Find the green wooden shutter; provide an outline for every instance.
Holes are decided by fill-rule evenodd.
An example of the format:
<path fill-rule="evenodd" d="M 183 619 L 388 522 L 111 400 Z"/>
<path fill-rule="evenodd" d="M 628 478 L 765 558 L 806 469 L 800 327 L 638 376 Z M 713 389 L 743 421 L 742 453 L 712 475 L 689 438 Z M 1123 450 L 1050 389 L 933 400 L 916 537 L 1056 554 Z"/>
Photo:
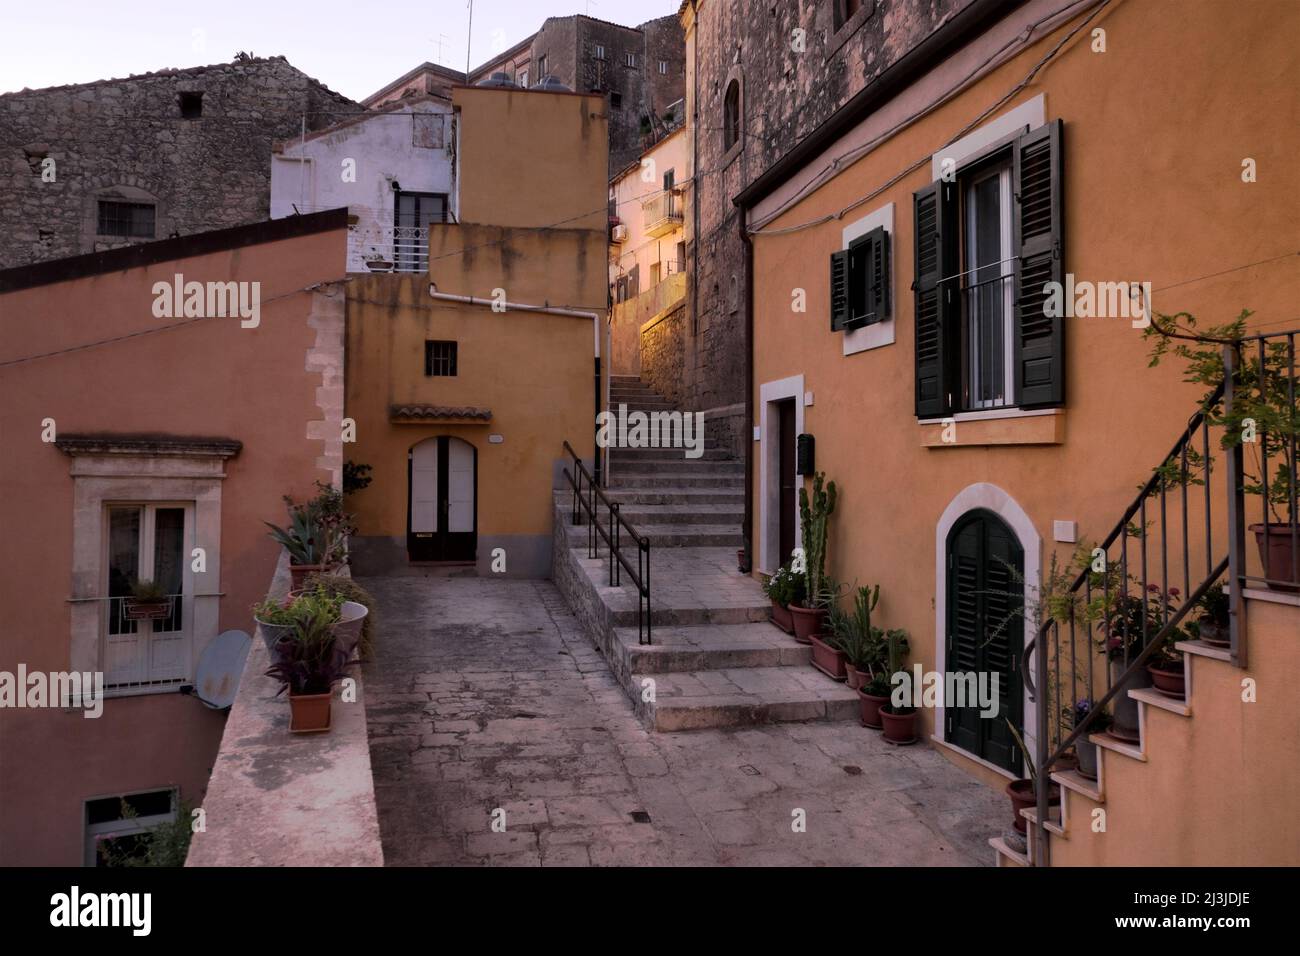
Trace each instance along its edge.
<path fill-rule="evenodd" d="M 842 330 L 849 320 L 849 294 L 848 290 L 849 254 L 847 250 L 832 252 L 830 263 L 830 300 L 831 328 L 833 332 Z"/>
<path fill-rule="evenodd" d="M 950 539 L 948 558 L 948 595 L 946 655 L 945 670 L 950 673 L 963 674 L 978 671 L 983 618 L 982 609 L 983 530 L 981 521 L 969 521 L 960 526 Z M 979 712 L 976 708 L 957 708 L 948 701 L 945 711 L 946 724 L 945 739 L 970 753 L 979 755 L 981 750 L 981 732 Z"/>
<path fill-rule="evenodd" d="M 867 265 L 867 297 L 869 322 L 879 322 L 887 320 L 890 316 L 890 283 L 889 236 L 882 225 L 872 232 L 870 255 Z"/>
<path fill-rule="evenodd" d="M 1019 256 L 1016 266 L 1015 350 L 1015 388 L 1021 408 L 1060 406 L 1064 401 L 1064 317 L 1046 315 L 1044 285 L 1063 281 L 1062 125 L 1060 119 L 1018 138 L 1013 149 L 1013 168 L 1015 207 L 1013 218 L 1013 245 Z"/>
<path fill-rule="evenodd" d="M 950 410 L 951 378 L 949 370 L 954 349 L 947 348 L 946 338 L 954 305 L 950 300 L 952 293 L 950 283 L 941 281 L 955 273 L 955 225 L 954 218 L 955 184 L 936 181 L 914 194 L 915 227 L 915 276 L 913 286 L 915 293 L 915 395 L 916 415 L 921 418 L 942 416 Z"/>

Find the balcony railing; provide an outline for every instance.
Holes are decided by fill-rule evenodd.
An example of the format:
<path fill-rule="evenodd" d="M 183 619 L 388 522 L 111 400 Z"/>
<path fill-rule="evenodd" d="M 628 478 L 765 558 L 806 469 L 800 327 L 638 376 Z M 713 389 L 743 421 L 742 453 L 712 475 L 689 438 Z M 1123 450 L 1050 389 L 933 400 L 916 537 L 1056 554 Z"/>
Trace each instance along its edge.
<path fill-rule="evenodd" d="M 404 227 L 355 227 L 349 231 L 348 250 L 348 272 L 420 273 L 428 271 L 429 231 L 427 227 Z"/>
<path fill-rule="evenodd" d="M 669 189 L 643 202 L 642 207 L 645 234 L 652 238 L 658 238 L 681 227 L 683 223 L 683 204 L 678 196 Z"/>

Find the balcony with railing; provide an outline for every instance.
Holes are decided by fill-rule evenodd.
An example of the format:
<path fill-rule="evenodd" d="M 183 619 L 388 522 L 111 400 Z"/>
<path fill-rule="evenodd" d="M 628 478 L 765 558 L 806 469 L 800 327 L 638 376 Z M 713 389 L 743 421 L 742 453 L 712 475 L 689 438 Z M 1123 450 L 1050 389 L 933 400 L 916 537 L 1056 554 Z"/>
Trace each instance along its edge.
<path fill-rule="evenodd" d="M 421 273 L 428 271 L 429 231 L 428 227 L 403 226 L 397 227 L 361 226 L 350 227 L 348 239 L 347 266 L 348 272 Z"/>
<path fill-rule="evenodd" d="M 651 238 L 659 238 L 681 228 L 683 224 L 684 204 L 679 196 L 671 190 L 667 190 L 642 202 L 642 211 L 645 235 Z"/>

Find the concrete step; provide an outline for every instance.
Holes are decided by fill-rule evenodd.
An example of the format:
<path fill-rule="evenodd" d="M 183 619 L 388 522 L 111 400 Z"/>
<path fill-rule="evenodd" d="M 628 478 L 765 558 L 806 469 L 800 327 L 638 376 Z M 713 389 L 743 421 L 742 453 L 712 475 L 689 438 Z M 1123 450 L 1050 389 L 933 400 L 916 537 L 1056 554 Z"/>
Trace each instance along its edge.
<path fill-rule="evenodd" d="M 678 488 L 668 487 L 651 489 L 611 487 L 605 491 L 608 497 L 624 506 L 657 504 L 690 506 L 700 504 L 725 504 L 741 510 L 743 515 L 744 489 L 739 487 L 735 490 L 685 487 Z"/>
<path fill-rule="evenodd" d="M 636 627 L 616 628 L 612 649 L 619 658 L 621 668 L 629 673 L 652 674 L 749 667 L 809 666 L 811 651 L 809 645 L 802 645 L 769 622 L 724 625 L 716 624 L 659 627 L 652 632 L 652 645 L 641 645 Z"/>
<path fill-rule="evenodd" d="M 729 449 L 716 447 L 699 449 L 698 453 L 684 447 L 676 448 L 634 448 L 612 447 L 606 450 L 612 467 L 624 466 L 636 469 L 641 463 L 659 463 L 670 462 L 694 464 L 701 462 L 739 462 L 740 460 L 733 457 Z"/>
<path fill-rule="evenodd" d="M 620 515 L 639 531 L 643 525 L 678 524 L 711 525 L 733 525 L 738 528 L 744 520 L 743 505 L 739 508 L 734 504 L 649 504 L 631 503 L 625 504 L 620 502 Z"/>
<path fill-rule="evenodd" d="M 742 547 L 743 542 L 739 522 L 722 524 L 698 524 L 644 523 L 630 522 L 639 534 L 649 541 L 652 548 Z M 566 531 L 571 548 L 585 547 L 588 540 L 588 528 L 585 522 L 581 525 L 566 524 Z M 630 550 L 632 543 L 625 538 Z M 602 517 L 601 526 L 605 523 Z"/>
<path fill-rule="evenodd" d="M 619 469 L 612 472 L 609 479 L 611 490 L 623 489 L 652 490 L 673 488 L 722 489 L 743 492 L 743 473 L 718 473 L 711 471 L 697 471 L 679 464 L 675 470 L 647 472 L 641 470 Z"/>
<path fill-rule="evenodd" d="M 740 726 L 793 721 L 853 720 L 859 712 L 857 693 L 808 666 L 775 667 L 733 668 L 662 674 L 631 674 L 629 689 L 640 717 L 655 731 L 671 731 Z M 652 686 L 653 700 L 644 700 Z"/>
<path fill-rule="evenodd" d="M 653 458 L 638 458 L 634 460 L 625 460 L 622 467 L 618 467 L 619 461 L 614 461 L 615 467 L 611 474 L 621 472 L 624 477 L 645 478 L 665 473 L 730 475 L 744 478 L 744 461 L 732 459 L 688 459 L 681 455 L 673 457 Z M 665 450 L 657 450 L 661 456 Z"/>

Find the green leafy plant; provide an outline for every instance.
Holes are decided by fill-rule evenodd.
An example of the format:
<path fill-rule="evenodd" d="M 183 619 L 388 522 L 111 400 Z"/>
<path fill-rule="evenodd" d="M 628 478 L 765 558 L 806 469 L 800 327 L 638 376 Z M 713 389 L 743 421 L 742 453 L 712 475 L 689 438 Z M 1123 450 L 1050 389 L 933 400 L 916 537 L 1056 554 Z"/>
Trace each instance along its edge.
<path fill-rule="evenodd" d="M 788 608 L 791 603 L 801 603 L 805 598 L 804 589 L 805 585 L 804 576 L 792 570 L 789 562 L 776 570 L 762 586 L 765 594 L 783 608 Z"/>
<path fill-rule="evenodd" d="M 178 868 L 184 866 L 193 833 L 193 808 L 183 801 L 177 809 L 175 818 L 152 827 L 139 834 L 131 834 L 136 838 L 128 841 L 110 836 L 99 843 L 98 852 L 105 866 L 115 868 L 134 867 L 167 867 Z M 135 821 L 139 813 L 124 799 L 121 803 L 121 817 L 123 821 Z"/>
<path fill-rule="evenodd" d="M 299 614 L 287 640 L 282 640 L 276 647 L 276 662 L 266 671 L 266 675 L 282 682 L 281 694 L 287 688 L 292 695 L 328 694 L 333 684 L 344 675 L 348 666 L 347 658 L 337 647 L 332 627 L 338 620 L 337 605 L 330 614 L 330 599 L 323 599 L 313 595 L 304 595 L 293 603 Z"/>
<path fill-rule="evenodd" d="M 829 608 L 833 603 L 835 594 L 827 588 L 825 578 L 826 549 L 830 518 L 836 506 L 837 490 L 834 480 L 824 485 L 824 473 L 816 472 L 813 478 L 813 493 L 809 495 L 807 488 L 801 487 L 799 491 L 800 518 L 804 553 L 807 602 L 810 607 Z"/>
<path fill-rule="evenodd" d="M 1230 619 L 1230 597 L 1225 588 L 1223 582 L 1214 582 L 1202 595 L 1196 604 L 1201 612 L 1201 617 L 1207 619 L 1221 627 L 1228 627 Z"/>
<path fill-rule="evenodd" d="M 892 690 L 894 676 L 903 672 L 905 662 L 909 647 L 905 632 L 897 629 L 891 629 L 885 633 L 885 660 L 886 686 Z M 911 706 L 894 707 L 892 703 L 883 705 L 881 709 L 888 708 L 889 713 L 902 715 L 915 712 L 915 708 Z M 873 674 L 873 685 L 876 680 Z"/>
<path fill-rule="evenodd" d="M 368 464 L 358 463 L 349 460 L 344 463 L 343 472 L 343 494 L 346 495 L 365 489 L 373 480 L 370 474 L 372 466 Z"/>
<path fill-rule="evenodd" d="M 1037 795 L 1037 788 L 1038 784 L 1036 764 L 1033 756 L 1030 752 L 1021 734 L 1009 718 L 1004 719 L 1018 749 L 1022 755 L 1025 766 L 1028 772 L 1028 778 L 1031 782 L 1034 794 Z"/>
<path fill-rule="evenodd" d="M 350 577 L 319 573 L 311 573 L 304 582 L 305 591 L 312 594 L 323 595 L 343 601 L 351 601 L 366 607 L 368 612 L 362 623 L 360 642 L 360 652 L 363 657 L 370 657 L 373 650 L 376 624 L 375 599 L 370 593 Z"/>
<path fill-rule="evenodd" d="M 1222 428 L 1221 448 L 1246 447 L 1248 467 L 1244 490 L 1263 499 L 1274 523 L 1289 523 L 1290 504 L 1297 490 L 1297 458 L 1300 445 L 1300 388 L 1296 387 L 1286 337 L 1266 342 L 1261 350 L 1254 345 L 1243 347 L 1250 310 L 1243 310 L 1234 321 L 1199 329 L 1196 318 L 1189 313 L 1155 314 L 1143 335 L 1152 341 L 1149 365 L 1154 368 L 1169 354 L 1185 360 L 1184 381 L 1207 388 L 1200 405 L 1209 426 Z M 1231 411 L 1216 393 L 1225 376 L 1224 346 L 1236 351 L 1234 393 Z M 1202 473 L 1209 471 L 1209 461 L 1198 461 Z"/>
<path fill-rule="evenodd" d="M 848 662 L 855 670 L 869 672 L 871 664 L 878 661 L 883 643 L 883 635 L 879 628 L 872 626 L 872 613 L 879 602 L 879 584 L 872 588 L 860 587 L 855 590 L 852 612 L 845 613 L 836 608 L 830 616 L 831 633 L 837 646 L 845 655 Z"/>
<path fill-rule="evenodd" d="M 347 537 L 355 530 L 342 506 L 342 492 L 317 481 L 318 496 L 300 504 L 287 495 L 283 497 L 288 510 L 289 523 L 282 527 L 264 521 L 270 529 L 270 535 L 289 552 L 291 563 L 298 565 L 321 565 L 328 566 L 345 561 Z"/>
<path fill-rule="evenodd" d="M 1072 707 L 1068 707 L 1063 710 L 1063 715 L 1069 722 L 1070 729 L 1073 730 L 1083 725 L 1084 722 L 1095 709 L 1093 699 L 1085 697 L 1075 702 Z M 1106 730 L 1112 725 L 1113 721 L 1110 714 L 1104 711 L 1100 711 L 1089 726 L 1089 733 L 1100 733 Z"/>
<path fill-rule="evenodd" d="M 131 597 L 139 601 L 146 602 L 161 602 L 168 598 L 168 591 L 160 582 L 144 579 L 131 582 Z"/>

